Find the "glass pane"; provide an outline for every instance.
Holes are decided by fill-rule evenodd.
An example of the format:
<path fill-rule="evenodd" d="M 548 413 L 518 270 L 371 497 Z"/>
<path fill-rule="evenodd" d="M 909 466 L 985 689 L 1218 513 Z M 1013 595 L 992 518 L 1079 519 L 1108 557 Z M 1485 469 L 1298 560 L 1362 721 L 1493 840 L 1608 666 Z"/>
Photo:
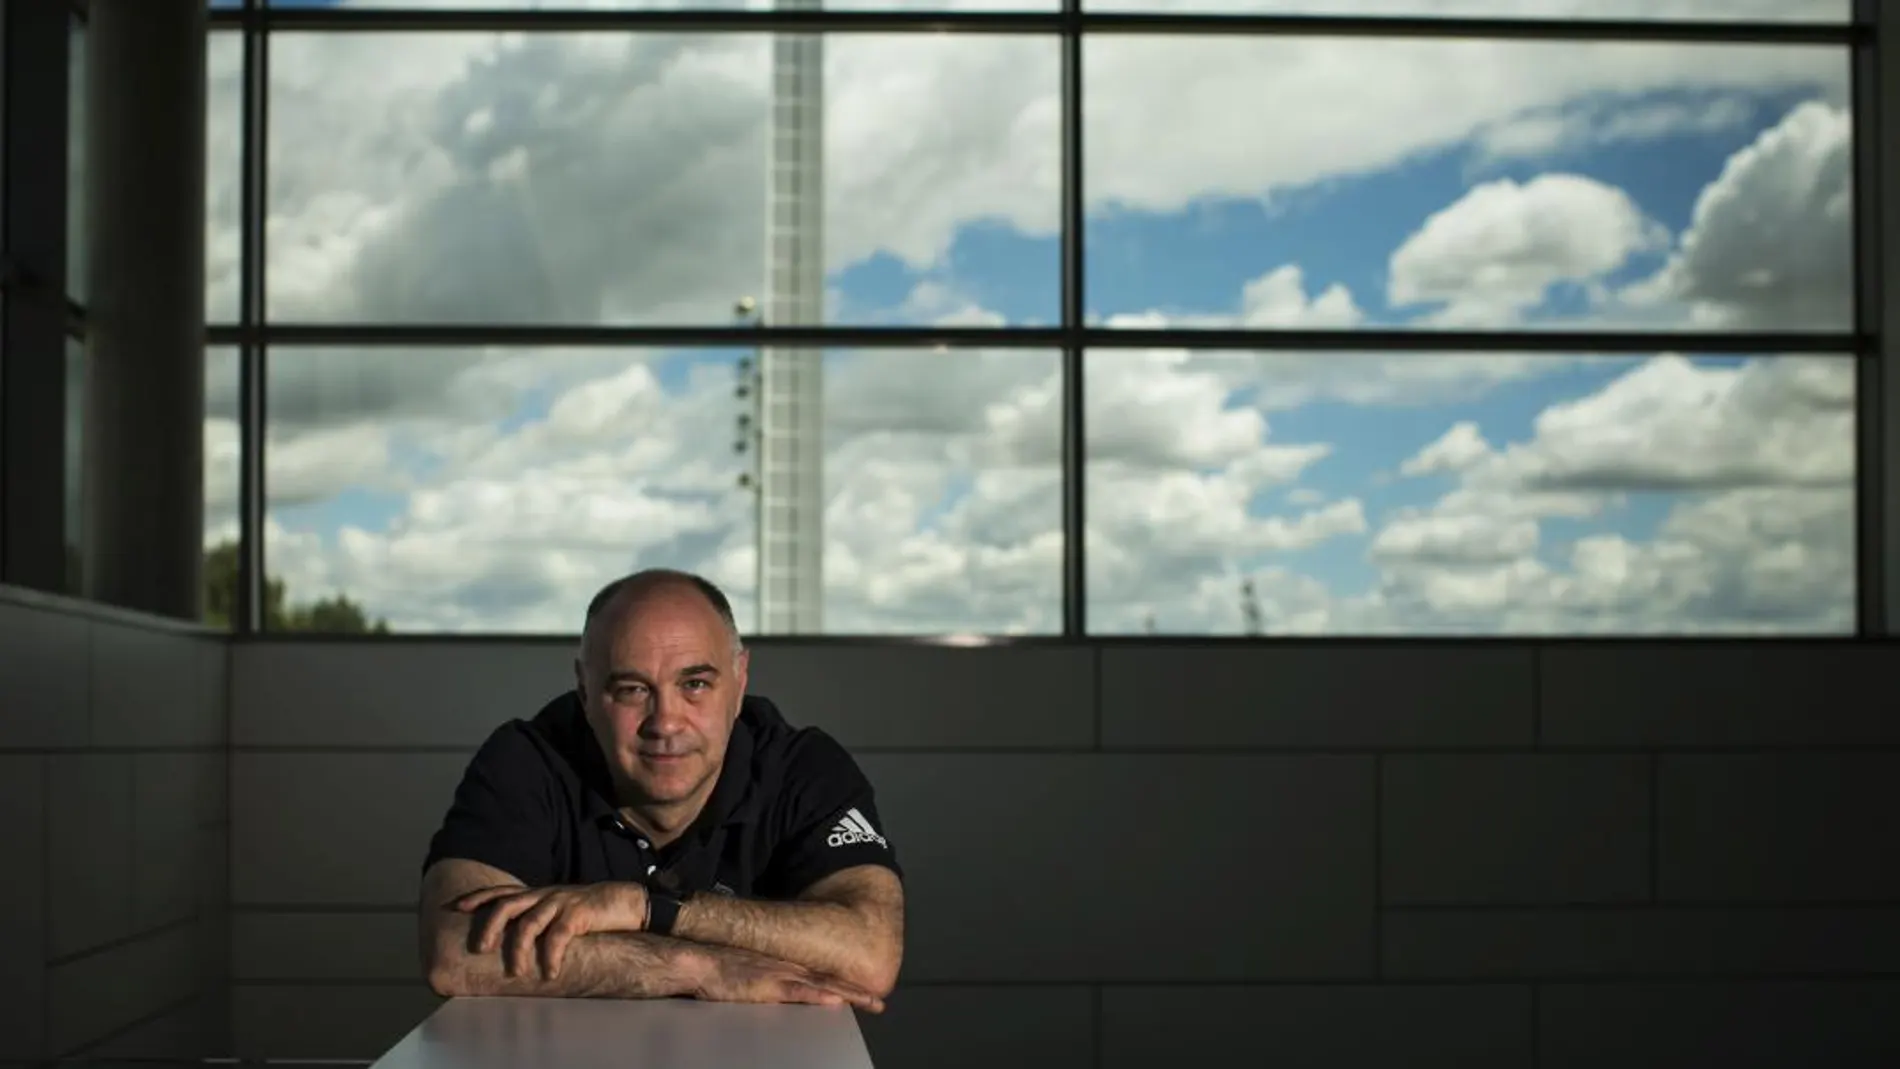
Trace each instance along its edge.
<path fill-rule="evenodd" d="M 1498 18 L 1521 19 L 1720 21 L 1765 23 L 1843 23 L 1851 17 L 1851 0 L 1084 0 L 1084 9 L 1099 11 L 1155 11 L 1269 15 Z"/>
<path fill-rule="evenodd" d="M 1855 625 L 1854 367 L 1848 357 L 1277 354 L 1133 351 L 1091 352 L 1087 366 L 1089 615 L 1095 633 L 1539 634 L 1850 633 Z"/>
<path fill-rule="evenodd" d="M 239 489 L 241 454 L 239 423 L 239 352 L 233 347 L 213 347 L 207 350 L 205 371 L 206 413 L 204 431 L 204 574 L 205 588 L 204 623 L 216 627 L 230 628 L 238 595 L 237 568 L 240 529 Z"/>
<path fill-rule="evenodd" d="M 278 349 L 270 354 L 266 570 L 283 584 L 287 623 L 307 627 L 313 600 L 329 598 L 347 627 L 378 620 L 399 631 L 575 633 L 585 601 L 607 579 L 642 566 L 698 570 L 725 588 L 746 631 L 847 634 L 1052 632 L 1060 627 L 1059 358 L 1047 351 L 768 352 L 763 370 L 754 351 L 338 351 Z M 822 618 L 805 615 L 795 599 L 760 605 L 760 544 L 779 562 L 774 592 L 820 580 Z M 769 440 L 774 461 L 761 464 L 760 449 Z"/>
<path fill-rule="evenodd" d="M 1061 0 L 804 0 L 692 0 L 691 4 L 673 0 L 453 0 L 370 0 L 346 5 L 396 10 L 450 7 L 466 10 L 528 10 L 545 9 L 648 10 L 686 8 L 693 10 L 759 10 L 786 9 L 874 10 L 1045 11 L 1058 9 Z M 326 8 L 339 6 L 339 0 L 266 0 L 268 6 L 280 8 Z"/>
<path fill-rule="evenodd" d="M 6 73 L 6 58 L 9 50 L 6 39 L 5 0 L 0 0 L 0 145 L 6 142 L 6 87 L 8 80 Z M 0 209 L 7 203 L 6 166 L 0 166 Z M 0 250 L 7 248 L 5 210 L 0 210 Z M 4 301 L 4 284 L 0 282 L 0 302 Z"/>
<path fill-rule="evenodd" d="M 88 52 L 85 22 L 75 17 L 69 21 L 67 175 L 67 220 L 66 293 L 74 300 L 83 303 L 88 297 L 87 269 L 88 257 L 85 220 L 88 173 L 85 148 L 87 117 L 86 69 Z"/>
<path fill-rule="evenodd" d="M 6 43 L 4 0 L 0 0 L 0 144 L 6 144 L 6 57 L 8 50 Z M 6 222 L 7 187 L 5 180 L 6 167 L 0 164 L 0 251 L 7 249 Z M 9 376 L 6 371 L 5 331 L 0 329 L 0 412 L 4 412 L 4 383 Z M 0 279 L 0 325 L 6 324 L 8 293 L 4 279 Z M 5 422 L 0 418 L 0 471 L 6 468 Z M 0 559 L 5 559 L 7 552 L 5 538 L 9 524 L 0 521 Z"/>
<path fill-rule="evenodd" d="M 207 45 L 207 132 L 206 273 L 206 317 L 210 323 L 231 323 L 239 318 L 241 269 L 242 107 L 243 48 L 241 36 L 234 32 L 212 33 Z"/>
<path fill-rule="evenodd" d="M 1156 326 L 1847 330 L 1852 326 L 1851 153 L 1847 53 L 1834 49 L 1494 41 L 1133 38 L 1089 40 L 1085 67 L 1088 308 L 1109 325 Z"/>
<path fill-rule="evenodd" d="M 66 556 L 65 592 L 79 596 L 83 591 L 83 556 L 85 515 L 83 483 L 86 403 L 87 352 L 82 342 L 69 338 L 64 343 L 64 449 L 63 466 L 64 498 L 63 534 Z"/>
<path fill-rule="evenodd" d="M 1052 38 L 895 35 L 816 39 L 781 39 L 783 66 L 774 80 L 774 41 L 765 34 L 281 34 L 272 41 L 269 314 L 278 321 L 728 324 L 736 299 L 754 297 L 770 323 L 1052 322 L 1059 308 L 1057 42 Z M 823 66 L 822 97 L 799 90 L 802 69 Z"/>

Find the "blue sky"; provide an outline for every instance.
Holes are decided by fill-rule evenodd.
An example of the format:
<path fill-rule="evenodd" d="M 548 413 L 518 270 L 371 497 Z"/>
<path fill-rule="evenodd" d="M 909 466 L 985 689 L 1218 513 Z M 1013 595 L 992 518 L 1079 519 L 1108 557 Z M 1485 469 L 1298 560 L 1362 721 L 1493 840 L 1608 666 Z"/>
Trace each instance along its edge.
<path fill-rule="evenodd" d="M 1782 115 L 1792 99 L 1759 99 L 1752 122 L 1724 130 L 1537 160 L 1485 164 L 1476 148 L 1462 145 L 1373 175 L 1329 183 L 1325 189 L 1297 192 L 1283 209 L 1245 200 L 1208 201 L 1173 216 L 1115 210 L 1094 214 L 1086 229 L 1087 302 L 1093 315 L 1127 312 L 1214 313 L 1233 311 L 1243 284 L 1282 264 L 1301 264 L 1310 293 L 1343 282 L 1375 323 L 1403 324 L 1418 310 L 1390 308 L 1385 301 L 1388 256 L 1433 213 L 1457 201 L 1477 179 L 1507 177 L 1523 181 L 1559 168 L 1595 178 L 1628 191 L 1648 214 L 1679 235 L 1688 225 L 1696 197 L 1729 157 Z M 1313 469 L 1307 485 L 1330 497 L 1358 496 L 1366 502 L 1373 527 L 1389 509 L 1430 504 L 1448 487 L 1438 479 L 1377 481 L 1461 419 L 1476 421 L 1493 443 L 1525 439 L 1538 412 L 1553 404 L 1587 395 L 1630 367 L 1626 360 L 1609 360 L 1495 390 L 1481 400 L 1462 404 L 1372 409 L 1340 403 L 1317 403 L 1270 416 L 1276 442 L 1332 442 L 1338 451 Z M 1052 323 L 1059 310 L 1058 243 L 985 222 L 960 231 L 942 268 L 926 275 L 882 255 L 834 273 L 832 284 L 852 308 L 894 308 L 921 281 L 935 278 L 1014 323 Z M 381 527 L 400 513 L 400 498 L 354 491 L 323 504 L 280 511 L 281 522 L 321 530 L 345 523 Z M 1359 589 L 1372 578 L 1361 539 L 1341 539 L 1279 561 L 1322 577 L 1341 592 Z M 1594 528 L 1645 538 L 1666 511 L 1667 501 L 1641 501 Z M 678 389 L 695 359 L 732 360 L 734 353 L 670 358 L 661 368 L 662 382 Z M 527 397 L 510 427 L 543 416 L 548 397 Z M 1261 495 L 1257 513 L 1297 515 L 1300 509 L 1273 495 Z M 1637 259 L 1618 281 L 1641 277 L 1661 265 L 1662 253 Z M 1567 310 L 1560 297 L 1546 311 Z"/>
<path fill-rule="evenodd" d="M 1728 161 L 1803 97 L 1782 93 L 1753 99 L 1748 121 L 1719 130 L 1513 161 L 1495 161 L 1470 144 L 1448 149 L 1379 173 L 1296 192 L 1275 208 L 1254 200 L 1210 200 L 1173 215 L 1108 210 L 1094 214 L 1086 227 L 1086 299 L 1091 316 L 1157 310 L 1177 314 L 1232 312 L 1245 283 L 1285 263 L 1303 267 L 1309 294 L 1343 283 L 1374 324 L 1402 325 L 1422 314 L 1419 308 L 1395 309 L 1386 302 L 1388 257 L 1433 214 L 1459 200 L 1475 181 L 1504 178 L 1525 182 L 1553 170 L 1579 174 L 1626 190 L 1648 215 L 1679 236 L 1688 228 L 1698 195 Z M 1272 440 L 1278 443 L 1328 442 L 1336 451 L 1310 469 L 1302 484 L 1332 499 L 1357 496 L 1365 503 L 1371 530 L 1365 537 L 1331 539 L 1309 550 L 1234 562 L 1244 567 L 1276 564 L 1322 579 L 1337 594 L 1362 594 L 1377 576 L 1364 551 L 1383 518 L 1396 509 L 1429 506 L 1456 484 L 1450 476 L 1392 479 L 1399 465 L 1460 421 L 1474 421 L 1494 445 L 1529 439 L 1536 415 L 1553 405 L 1588 396 L 1633 367 L 1632 357 L 1599 359 L 1495 390 L 1476 402 L 1409 407 L 1370 407 L 1325 401 L 1269 414 Z M 1049 322 L 1058 315 L 1057 243 L 983 226 L 964 231 L 950 251 L 950 269 L 933 275 L 1015 323 Z M 1639 493 L 1595 521 L 1545 520 L 1543 556 L 1560 568 L 1574 539 L 1614 532 L 1636 541 L 1651 538 L 1679 495 Z M 841 273 L 835 283 L 853 306 L 895 305 L 923 276 L 880 257 Z M 1663 265 L 1667 250 L 1637 256 L 1609 280 L 1620 285 L 1646 277 Z M 1255 498 L 1254 515 L 1296 517 L 1305 510 L 1276 492 Z M 1578 313 L 1572 295 L 1559 291 L 1531 318 Z M 1739 361 L 1720 354 L 1696 354 L 1699 363 L 1732 365 Z M 1653 94 L 1650 101 L 1695 102 L 1682 94 Z"/>
<path fill-rule="evenodd" d="M 1281 194 L 1270 204 L 1248 199 L 1207 200 L 1172 215 L 1111 209 L 1092 213 L 1085 229 L 1086 305 L 1091 316 L 1157 311 L 1172 315 L 1234 313 L 1244 284 L 1286 264 L 1300 266 L 1309 295 L 1342 283 L 1373 325 L 1401 326 L 1429 309 L 1394 309 L 1386 301 L 1389 257 L 1433 214 L 1453 205 L 1478 182 L 1505 177 L 1523 182 L 1551 172 L 1577 173 L 1623 190 L 1677 238 L 1688 228 L 1697 198 L 1733 155 L 1782 118 L 1801 94 L 1750 96 L 1746 120 L 1721 127 L 1500 163 L 1471 143 L 1412 158 L 1393 168 Z M 1394 479 L 1398 466 L 1460 421 L 1474 421 L 1493 445 L 1525 441 L 1539 412 L 1592 394 L 1632 367 L 1632 358 L 1587 362 L 1493 389 L 1478 399 L 1446 404 L 1371 407 L 1324 401 L 1267 413 L 1273 444 L 1327 442 L 1335 451 L 1309 469 L 1299 486 L 1329 500 L 1358 497 L 1366 507 L 1368 534 L 1329 540 L 1308 551 L 1231 562 L 1244 568 L 1277 565 L 1321 579 L 1339 597 L 1364 592 L 1378 577 L 1365 555 L 1372 538 L 1395 510 L 1428 507 L 1454 485 L 1452 478 Z M 1060 308 L 1059 243 L 1053 236 L 1029 237 L 994 222 L 964 226 L 937 267 L 921 273 L 884 254 L 835 271 L 829 282 L 854 322 L 891 322 L 919 283 L 932 281 L 1015 324 L 1053 324 Z M 273 511 L 275 520 L 291 528 L 331 535 L 345 525 L 384 529 L 401 516 L 405 501 L 397 495 L 350 491 L 324 502 Z M 1593 533 L 1617 533 L 1638 541 L 1651 537 L 1674 501 L 1667 495 L 1636 496 L 1596 521 L 1544 521 L 1543 554 L 1560 567 L 1571 541 Z M 730 362 L 738 353 L 672 356 L 656 368 L 663 386 L 680 391 L 696 361 Z M 1296 518 L 1313 506 L 1290 501 L 1283 487 L 1255 498 L 1254 515 Z M 547 414 L 548 391 L 528 393 L 501 429 L 517 428 Z M 1668 254 L 1661 250 L 1639 256 L 1608 281 L 1625 284 L 1654 273 Z M 1580 310 L 1574 295 L 1559 293 L 1529 318 L 1570 316 Z M 1702 103 L 1705 98 L 1657 93 L 1644 102 Z M 424 455 L 405 447 L 396 461 L 413 471 Z M 928 524 L 955 502 L 948 498 L 931 511 Z M 1703 354 L 1708 362 L 1734 362 L 1720 354 Z"/>

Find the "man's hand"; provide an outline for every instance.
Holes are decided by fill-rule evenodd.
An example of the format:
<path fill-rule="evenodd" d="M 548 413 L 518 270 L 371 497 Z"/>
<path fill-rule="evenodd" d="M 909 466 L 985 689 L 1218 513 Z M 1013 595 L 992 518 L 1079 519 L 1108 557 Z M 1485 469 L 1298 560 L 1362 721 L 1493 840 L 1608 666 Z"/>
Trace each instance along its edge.
<path fill-rule="evenodd" d="M 794 1003 L 824 1005 L 851 1005 L 871 1013 L 882 1013 L 885 1003 L 874 995 L 845 981 L 817 973 L 798 965 L 736 948 L 718 948 L 709 955 L 709 964 L 695 986 L 694 997 L 708 1001 L 755 1003 Z"/>
<path fill-rule="evenodd" d="M 450 907 L 468 913 L 489 904 L 491 912 L 471 933 L 473 949 L 479 953 L 494 952 L 507 934 L 503 958 L 507 976 L 525 976 L 534 964 L 537 948 L 544 977 L 549 980 L 558 978 L 568 944 L 577 936 L 598 932 L 637 932 L 643 928 L 647 906 L 644 887 L 635 883 L 599 883 L 586 885 L 554 886 L 528 889 L 516 886 L 485 887 L 455 898 Z"/>

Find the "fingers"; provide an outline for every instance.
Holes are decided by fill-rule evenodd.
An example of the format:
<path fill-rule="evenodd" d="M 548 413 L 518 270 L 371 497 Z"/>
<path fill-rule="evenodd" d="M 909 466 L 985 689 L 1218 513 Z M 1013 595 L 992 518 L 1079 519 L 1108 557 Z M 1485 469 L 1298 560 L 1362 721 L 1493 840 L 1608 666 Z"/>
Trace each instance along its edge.
<path fill-rule="evenodd" d="M 567 911 L 548 925 L 541 941 L 544 974 L 550 980 L 558 978 L 568 945 L 575 936 L 582 933 L 583 927 L 573 911 Z"/>
<path fill-rule="evenodd" d="M 463 895 L 451 901 L 449 908 L 464 912 L 471 912 L 485 905 L 498 905 L 517 895 L 533 894 L 518 886 L 505 885 L 497 887 L 483 888 Z M 468 943 L 471 953 L 485 953 L 490 949 L 499 934 L 501 926 L 506 923 L 506 917 L 491 914 L 471 924 Z"/>
<path fill-rule="evenodd" d="M 521 895 L 495 901 L 483 922 L 482 936 L 477 949 L 483 953 L 494 952 L 499 948 L 510 924 L 518 917 L 536 906 L 543 899 L 534 895 Z"/>
<path fill-rule="evenodd" d="M 550 896 L 522 913 L 510 927 L 505 955 L 505 967 L 509 976 L 526 975 L 535 963 L 537 944 L 542 932 L 561 914 L 561 899 Z"/>
<path fill-rule="evenodd" d="M 846 985 L 843 989 L 838 989 L 840 997 L 848 1004 L 873 1014 L 881 1014 L 884 1009 L 883 1001 L 871 993 Z"/>
<path fill-rule="evenodd" d="M 542 900 L 542 896 L 532 891 L 494 899 L 490 911 L 478 924 L 473 946 L 477 953 L 492 953 L 499 944 L 505 930 L 513 918 L 533 907 Z"/>
<path fill-rule="evenodd" d="M 486 902 L 510 895 L 525 892 L 525 888 L 519 885 L 504 884 L 479 889 L 468 892 L 451 901 L 450 908 L 465 912 L 474 910 Z"/>
<path fill-rule="evenodd" d="M 530 891 L 517 887 L 484 888 L 457 898 L 452 904 L 459 909 L 473 909 L 487 903 L 492 908 L 471 931 L 471 949 L 478 953 L 501 951 L 506 976 L 524 976 L 539 962 L 543 975 L 551 980 L 558 975 L 570 942 L 590 929 L 581 904 L 555 887 Z"/>
<path fill-rule="evenodd" d="M 873 994 L 846 981 L 826 976 L 815 975 L 801 982 L 829 994 L 834 1000 L 860 1008 L 872 1013 L 882 1013 L 884 1006 L 883 1001 Z"/>
<path fill-rule="evenodd" d="M 855 984 L 836 976 L 824 976 L 815 976 L 815 982 L 825 985 L 843 997 L 847 1002 L 876 1014 L 883 1014 L 883 1000 Z"/>
<path fill-rule="evenodd" d="M 787 980 L 780 985 L 778 1001 L 787 1003 L 837 1006 L 845 1004 L 847 1000 L 840 994 L 814 983 L 800 980 Z"/>

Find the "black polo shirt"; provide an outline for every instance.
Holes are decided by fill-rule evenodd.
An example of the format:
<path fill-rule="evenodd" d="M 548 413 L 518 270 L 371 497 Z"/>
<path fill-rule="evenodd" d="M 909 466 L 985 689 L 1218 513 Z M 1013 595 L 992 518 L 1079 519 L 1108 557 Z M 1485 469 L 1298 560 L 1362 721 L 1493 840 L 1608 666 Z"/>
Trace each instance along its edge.
<path fill-rule="evenodd" d="M 844 748 L 819 728 L 792 728 L 770 700 L 746 695 L 714 790 L 699 817 L 677 840 L 658 850 L 618 815 L 606 761 L 574 691 L 550 701 L 531 721 L 512 720 L 495 730 L 472 758 L 427 852 L 424 869 L 443 857 L 470 859 L 504 870 L 530 886 L 621 881 L 655 884 L 676 891 L 711 892 L 769 899 L 790 899 L 826 875 L 857 865 L 877 864 L 902 874 L 879 820 L 870 783 Z"/>

